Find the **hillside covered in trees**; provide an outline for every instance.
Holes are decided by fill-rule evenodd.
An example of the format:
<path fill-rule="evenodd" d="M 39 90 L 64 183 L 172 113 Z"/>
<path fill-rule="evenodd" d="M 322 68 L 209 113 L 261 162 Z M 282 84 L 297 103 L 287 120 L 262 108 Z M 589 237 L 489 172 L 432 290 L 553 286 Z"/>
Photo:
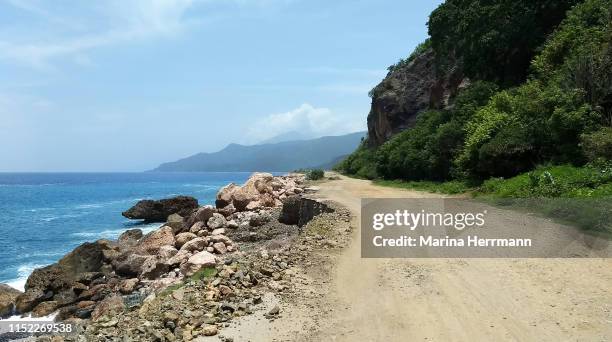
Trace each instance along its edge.
<path fill-rule="evenodd" d="M 495 0 L 486 2 L 474 0 L 448 0 L 431 13 L 428 23 L 429 37 L 407 58 L 390 67 L 387 77 L 371 91 L 372 108 L 368 118 L 368 137 L 355 152 L 335 167 L 338 171 L 363 178 L 412 181 L 458 182 L 472 188 L 499 190 L 504 180 L 522 184 L 507 195 L 533 195 L 583 197 L 612 194 L 612 50 L 612 0 Z"/>

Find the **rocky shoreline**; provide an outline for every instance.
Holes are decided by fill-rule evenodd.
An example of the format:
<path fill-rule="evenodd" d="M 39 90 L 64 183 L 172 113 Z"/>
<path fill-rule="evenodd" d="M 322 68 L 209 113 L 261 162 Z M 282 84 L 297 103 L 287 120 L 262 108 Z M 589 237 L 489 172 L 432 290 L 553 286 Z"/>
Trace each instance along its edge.
<path fill-rule="evenodd" d="M 308 264 L 312 249 L 338 248 L 348 242 L 350 215 L 348 211 L 335 205 L 310 198 L 316 187 L 309 187 L 303 175 L 274 176 L 264 173 L 254 173 L 242 187 L 232 183 L 219 190 L 214 206 L 198 206 L 196 200 L 185 196 L 157 201 L 142 201 L 124 213 L 126 217 L 153 222 L 166 221 L 159 229 L 145 235 L 139 229 L 127 230 L 117 241 L 103 240 L 83 244 L 65 256 L 57 263 L 34 271 L 27 281 L 24 294 L 0 286 L 0 306 L 5 316 L 10 312 L 38 317 L 56 313 L 56 320 L 74 323 L 80 331 L 78 335 L 64 337 L 41 336 L 39 341 L 190 341 L 203 336 L 218 335 L 233 319 L 264 309 L 261 303 L 268 294 L 288 299 L 295 292 L 304 266 Z M 266 308 L 265 317 L 272 320 L 282 314 L 282 306 Z"/>

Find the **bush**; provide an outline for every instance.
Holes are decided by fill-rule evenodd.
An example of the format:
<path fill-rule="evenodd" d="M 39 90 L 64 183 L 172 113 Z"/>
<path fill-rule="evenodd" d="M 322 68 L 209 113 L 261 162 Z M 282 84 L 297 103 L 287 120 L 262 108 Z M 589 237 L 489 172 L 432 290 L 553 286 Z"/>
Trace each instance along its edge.
<path fill-rule="evenodd" d="M 413 51 L 408 58 L 404 59 L 400 59 L 397 63 L 388 67 L 387 70 L 391 72 L 399 68 L 405 67 L 411 62 L 418 56 L 424 53 L 431 48 L 431 39 L 426 39 L 425 41 L 417 45 Z"/>
<path fill-rule="evenodd" d="M 612 125 L 612 0 L 588 0 L 571 10 L 558 29 L 545 45 L 542 51 L 533 62 L 533 67 L 538 77 L 544 80 L 556 83 L 564 89 L 581 89 L 584 93 L 585 100 L 600 116 L 600 124 L 608 126 Z"/>
<path fill-rule="evenodd" d="M 583 134 L 581 138 L 582 138 L 582 143 L 581 145 L 584 152 L 590 161 L 596 161 L 600 159 L 607 160 L 612 160 L 612 127 L 604 127 L 597 131 L 589 134 Z"/>
<path fill-rule="evenodd" d="M 464 145 L 466 122 L 471 119 L 477 109 L 484 105 L 497 90 L 497 86 L 487 82 L 475 82 L 457 95 L 454 108 L 446 111 L 426 111 L 419 114 L 414 127 L 398 134 L 381 146 L 376 153 L 377 173 L 381 176 L 388 179 L 419 180 L 430 180 L 441 181 L 450 179 L 457 173 L 454 167 L 454 161 Z"/>
<path fill-rule="evenodd" d="M 505 86 L 517 84 L 524 81 L 528 73 L 530 63 L 538 48 L 565 16 L 566 11 L 581 0 L 501 0 L 489 1 L 467 0 L 447 0 L 431 13 L 428 24 L 432 47 L 438 58 L 438 65 L 443 71 L 447 65 L 446 58 L 457 58 L 462 62 L 466 75 L 473 79 L 494 81 Z"/>
<path fill-rule="evenodd" d="M 368 147 L 367 140 L 364 140 L 358 148 L 350 155 L 334 167 L 335 170 L 341 173 L 367 179 L 373 179 L 377 178 L 376 167 L 376 156 L 375 158 L 376 149 Z"/>
<path fill-rule="evenodd" d="M 324 178 L 324 171 L 321 169 L 311 169 L 313 170 L 309 170 L 306 174 L 306 179 L 311 180 L 319 180 Z"/>
<path fill-rule="evenodd" d="M 612 195 L 612 164 L 608 163 L 598 164 L 593 164 L 583 167 L 576 167 L 568 165 L 541 167 L 535 170 L 509 179 L 499 178 L 493 178 L 485 181 L 478 191 L 481 194 L 486 194 L 509 198 L 550 197 L 581 198 L 598 198 Z"/>
<path fill-rule="evenodd" d="M 572 90 L 564 90 L 555 84 L 532 80 L 519 87 L 496 94 L 486 106 L 479 110 L 467 125 L 467 134 L 463 151 L 457 159 L 457 164 L 466 174 L 484 178 L 492 176 L 512 176 L 530 169 L 536 165 L 547 162 L 583 164 L 584 159 L 579 143 L 581 134 L 597 126 L 598 116 L 585 101 L 580 91 Z"/>

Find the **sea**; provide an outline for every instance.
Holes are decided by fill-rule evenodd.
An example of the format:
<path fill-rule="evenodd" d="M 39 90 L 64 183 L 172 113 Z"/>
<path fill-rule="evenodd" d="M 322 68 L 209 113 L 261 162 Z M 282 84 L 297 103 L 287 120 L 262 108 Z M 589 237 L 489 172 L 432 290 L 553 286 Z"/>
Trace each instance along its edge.
<path fill-rule="evenodd" d="M 200 205 L 213 204 L 218 189 L 231 182 L 242 184 L 248 179 L 250 173 L 221 172 L 217 173 L 166 173 L 146 172 L 142 173 L 0 173 L 0 282 L 22 290 L 29 275 L 34 269 L 51 264 L 82 243 L 99 239 L 115 239 L 126 230 L 140 227 L 145 233 L 158 228 L 161 224 L 149 224 L 124 218 L 121 213 L 142 199 L 158 199 L 181 195 L 193 196 L 198 199 Z"/>

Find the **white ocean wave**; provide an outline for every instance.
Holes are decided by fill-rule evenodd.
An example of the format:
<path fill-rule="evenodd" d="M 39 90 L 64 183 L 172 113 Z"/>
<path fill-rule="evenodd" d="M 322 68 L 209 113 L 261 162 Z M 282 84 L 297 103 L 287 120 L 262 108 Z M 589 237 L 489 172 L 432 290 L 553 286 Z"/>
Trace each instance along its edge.
<path fill-rule="evenodd" d="M 101 231 L 79 232 L 70 234 L 75 237 L 81 238 L 86 240 L 109 239 L 117 239 L 121 234 L 127 230 L 128 229 L 124 228 L 119 229 L 109 229 Z M 129 229 L 141 229 L 143 232 L 145 234 L 155 230 L 161 226 L 160 224 L 154 223 L 156 224 L 137 225 Z"/>
<path fill-rule="evenodd" d="M 58 208 L 43 207 L 41 208 L 36 208 L 28 209 L 24 209 L 24 212 L 33 212 L 46 211 L 55 210 Z"/>
<path fill-rule="evenodd" d="M 99 239 L 115 239 L 119 237 L 119 235 L 125 231 L 125 229 L 112 229 L 108 230 L 88 232 L 83 232 L 71 233 L 72 236 L 86 239 L 90 240 Z"/>
<path fill-rule="evenodd" d="M 134 202 L 142 200 L 142 198 L 138 197 L 134 198 L 127 198 L 118 200 L 114 200 L 102 202 L 93 203 L 89 203 L 77 205 L 70 208 L 77 209 L 99 208 L 101 208 L 110 205 Z"/>
<path fill-rule="evenodd" d="M 3 320 L 4 322 L 8 321 L 13 322 L 17 322 L 28 321 L 26 322 L 36 321 L 53 322 L 58 313 L 57 311 L 53 313 L 46 316 L 38 317 L 32 317 L 31 314 L 27 315 L 28 316 L 23 317 L 20 315 L 11 316 Z"/>
<path fill-rule="evenodd" d="M 30 275 L 35 269 L 40 268 L 47 265 L 41 264 L 36 264 L 28 263 L 18 267 L 18 278 L 10 281 L 6 282 L 6 284 L 18 290 L 23 291 L 25 290 L 25 284 L 27 280 Z"/>
<path fill-rule="evenodd" d="M 72 218 L 76 218 L 84 216 L 90 213 L 88 212 L 82 212 L 78 214 L 69 214 L 54 216 L 49 216 L 39 219 L 45 222 L 49 222 L 61 219 Z"/>
<path fill-rule="evenodd" d="M 23 259 L 32 258 L 51 257 L 55 257 L 64 255 L 64 253 L 62 252 L 44 252 L 40 253 L 38 252 L 34 252 L 32 253 L 22 253 L 16 256 L 15 257 L 16 260 Z"/>
<path fill-rule="evenodd" d="M 183 187 L 195 187 L 211 189 L 218 189 L 219 187 L 219 186 L 207 184 L 206 184 L 189 183 L 185 184 L 182 184 Z"/>
<path fill-rule="evenodd" d="M 104 204 L 99 203 L 97 204 L 86 204 L 78 205 L 73 208 L 77 209 L 85 209 L 96 208 L 100 208 L 104 206 Z"/>

